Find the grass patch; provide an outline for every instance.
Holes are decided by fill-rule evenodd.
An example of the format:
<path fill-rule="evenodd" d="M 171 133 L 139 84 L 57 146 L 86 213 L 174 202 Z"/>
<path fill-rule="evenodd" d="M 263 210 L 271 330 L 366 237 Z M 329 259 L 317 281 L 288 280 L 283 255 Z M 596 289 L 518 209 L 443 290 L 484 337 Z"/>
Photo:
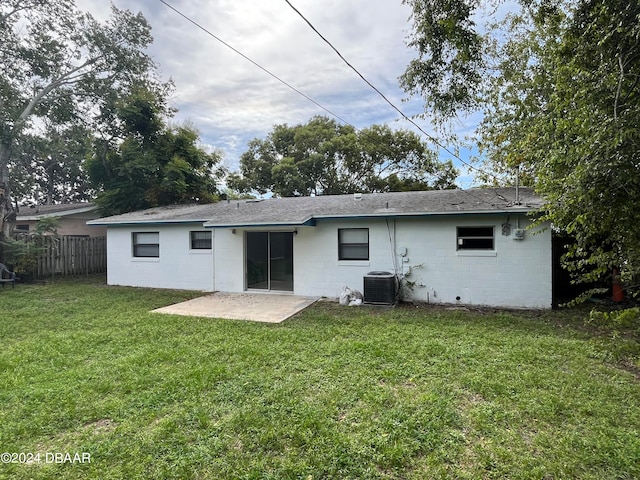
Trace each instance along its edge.
<path fill-rule="evenodd" d="M 640 384 L 634 372 L 619 367 L 619 338 L 582 328 L 584 314 L 469 311 L 406 307 L 391 309 L 349 308 L 322 302 L 280 325 L 153 314 L 148 311 L 198 295 L 194 293 L 104 286 L 102 279 L 55 281 L 46 285 L 19 285 L 13 290 L 0 291 L 4 319 L 0 326 L 0 451 L 44 453 L 89 452 L 90 464 L 1 464 L 0 478 L 68 478 L 284 479 L 565 478 L 603 479 L 640 478 Z M 624 362 L 637 355 L 637 341 L 626 338 Z"/>

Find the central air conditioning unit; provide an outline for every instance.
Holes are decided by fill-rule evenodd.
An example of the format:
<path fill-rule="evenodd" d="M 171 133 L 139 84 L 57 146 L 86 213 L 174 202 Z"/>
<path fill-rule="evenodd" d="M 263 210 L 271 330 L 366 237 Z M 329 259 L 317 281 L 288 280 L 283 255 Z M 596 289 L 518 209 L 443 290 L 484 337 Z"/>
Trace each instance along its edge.
<path fill-rule="evenodd" d="M 380 271 L 373 271 L 364 276 L 364 302 L 369 304 L 392 305 L 396 302 L 396 279 L 394 274 L 390 272 Z"/>

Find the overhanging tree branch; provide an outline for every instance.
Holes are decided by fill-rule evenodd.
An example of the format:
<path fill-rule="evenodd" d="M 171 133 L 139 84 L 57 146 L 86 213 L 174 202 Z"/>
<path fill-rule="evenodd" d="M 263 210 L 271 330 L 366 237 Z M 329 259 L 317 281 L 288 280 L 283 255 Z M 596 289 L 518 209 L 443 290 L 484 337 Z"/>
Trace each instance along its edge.
<path fill-rule="evenodd" d="M 98 57 L 88 60 L 81 65 L 69 71 L 65 74 L 54 80 L 35 94 L 26 106 L 17 119 L 16 126 L 21 127 L 32 113 L 35 107 L 51 92 L 63 86 L 70 86 L 76 84 L 89 73 L 82 74 L 75 76 L 76 73 L 95 64 L 105 56 L 103 55 Z"/>

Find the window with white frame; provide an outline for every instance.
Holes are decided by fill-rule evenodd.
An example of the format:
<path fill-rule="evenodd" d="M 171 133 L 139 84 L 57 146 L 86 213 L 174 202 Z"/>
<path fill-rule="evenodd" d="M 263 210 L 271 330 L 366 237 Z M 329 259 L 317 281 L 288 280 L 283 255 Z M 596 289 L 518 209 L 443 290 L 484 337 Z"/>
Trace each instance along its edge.
<path fill-rule="evenodd" d="M 338 256 L 339 260 L 369 260 L 369 228 L 345 228 L 343 229 L 338 229 Z"/>
<path fill-rule="evenodd" d="M 457 250 L 494 250 L 494 226 L 484 226 L 482 227 L 457 227 Z"/>
<path fill-rule="evenodd" d="M 190 248 L 193 250 L 212 250 L 212 231 L 190 231 Z"/>
<path fill-rule="evenodd" d="M 132 232 L 133 255 L 134 257 L 149 258 L 155 258 L 159 257 L 159 232 Z"/>

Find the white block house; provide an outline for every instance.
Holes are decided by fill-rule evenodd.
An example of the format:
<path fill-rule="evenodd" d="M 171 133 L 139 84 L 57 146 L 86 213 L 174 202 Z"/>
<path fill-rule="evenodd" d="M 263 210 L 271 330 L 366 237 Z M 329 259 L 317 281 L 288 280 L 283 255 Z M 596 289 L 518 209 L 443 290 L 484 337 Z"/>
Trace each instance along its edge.
<path fill-rule="evenodd" d="M 551 229 L 546 225 L 531 228 L 530 214 L 537 211 L 543 202 L 528 189 L 515 190 L 509 188 L 428 191 L 223 201 L 215 204 L 162 207 L 94 220 L 87 223 L 107 227 L 108 284 L 116 285 L 232 292 L 288 292 L 299 295 L 336 298 L 344 286 L 366 292 L 365 277 L 371 278 L 370 272 L 387 272 L 401 282 L 406 299 L 424 302 L 530 308 L 550 308 L 552 304 L 552 250 Z"/>

